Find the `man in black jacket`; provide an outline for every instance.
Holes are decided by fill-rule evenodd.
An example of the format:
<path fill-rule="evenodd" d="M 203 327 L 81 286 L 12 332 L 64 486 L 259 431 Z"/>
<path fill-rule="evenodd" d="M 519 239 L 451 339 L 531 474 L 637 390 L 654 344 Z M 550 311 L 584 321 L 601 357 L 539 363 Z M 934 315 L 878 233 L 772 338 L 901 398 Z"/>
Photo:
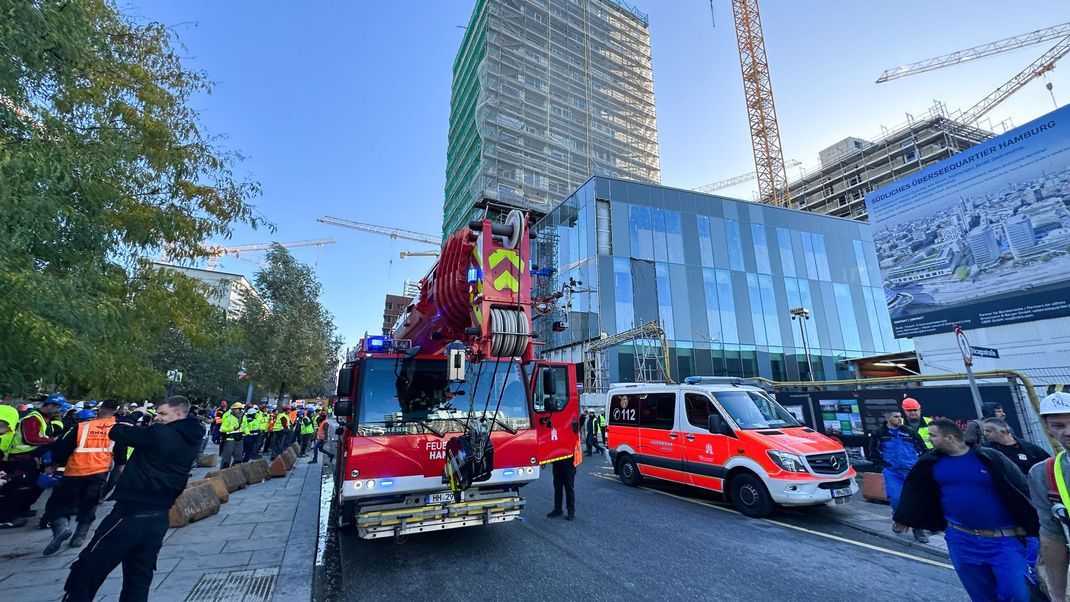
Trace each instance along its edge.
<path fill-rule="evenodd" d="M 962 584 L 973 600 L 1029 600 L 1029 591 L 1026 581 L 1025 537 L 1037 535 L 1039 526 L 1037 514 L 1030 501 L 1028 489 L 1023 473 L 1000 452 L 984 447 L 971 448 L 963 441 L 963 433 L 953 421 L 940 419 L 930 422 L 929 431 L 933 451 L 922 456 L 907 476 L 898 507 L 893 516 L 893 530 L 903 533 L 908 527 L 944 532 L 950 557 Z"/>
<path fill-rule="evenodd" d="M 72 565 L 65 586 L 65 601 L 90 602 L 110 572 L 121 563 L 123 567 L 123 585 L 120 599 L 133 602 L 147 600 L 157 557 L 168 527 L 168 511 L 187 484 L 189 468 L 198 454 L 205 428 L 193 417 L 188 415 L 190 404 L 184 396 L 171 396 L 161 403 L 151 426 L 139 427 L 117 422 L 108 435 L 118 444 L 134 447 L 134 452 L 127 462 L 112 496 L 116 503 L 112 511 L 99 525 L 91 541 Z"/>

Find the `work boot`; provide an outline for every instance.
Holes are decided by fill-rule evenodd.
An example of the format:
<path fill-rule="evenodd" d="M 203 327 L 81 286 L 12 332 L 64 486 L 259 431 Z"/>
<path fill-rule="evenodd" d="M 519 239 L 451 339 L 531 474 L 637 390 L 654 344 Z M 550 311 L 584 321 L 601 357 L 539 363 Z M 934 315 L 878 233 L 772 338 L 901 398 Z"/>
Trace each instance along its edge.
<path fill-rule="evenodd" d="M 69 526 L 68 518 L 63 517 L 52 520 L 52 528 L 53 538 L 43 551 L 43 555 L 49 556 L 57 552 L 65 540 L 71 537 L 72 532 Z"/>
<path fill-rule="evenodd" d="M 571 511 L 566 515 L 566 520 L 571 521 L 575 519 L 575 512 Z"/>
<path fill-rule="evenodd" d="M 87 535 L 93 523 L 85 523 L 79 522 L 72 538 L 71 538 L 69 546 L 72 548 L 77 548 L 82 546 Z"/>
<path fill-rule="evenodd" d="M 914 528 L 912 531 L 915 540 L 920 543 L 925 544 L 929 543 L 929 538 L 925 531 L 926 530 Z"/>
<path fill-rule="evenodd" d="M 558 509 L 556 509 L 547 514 L 548 519 L 549 518 L 553 518 L 562 516 L 562 511 Z"/>

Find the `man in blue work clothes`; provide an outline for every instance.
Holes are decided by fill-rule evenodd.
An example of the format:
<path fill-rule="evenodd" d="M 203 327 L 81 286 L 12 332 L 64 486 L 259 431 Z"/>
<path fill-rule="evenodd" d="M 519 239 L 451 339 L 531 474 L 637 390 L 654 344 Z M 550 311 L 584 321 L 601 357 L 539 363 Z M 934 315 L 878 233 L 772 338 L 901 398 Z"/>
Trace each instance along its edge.
<path fill-rule="evenodd" d="M 998 451 L 984 447 L 971 447 L 965 443 L 963 431 L 951 420 L 938 419 L 930 422 L 929 431 L 933 452 L 925 454 L 911 471 L 904 484 L 899 505 L 893 516 L 893 531 L 903 532 L 908 528 L 921 528 L 933 531 L 943 531 L 952 563 L 966 591 L 975 602 L 991 600 L 1025 602 L 1031 598 L 1027 582 L 1026 537 L 1037 536 L 1039 527 L 1037 513 L 1031 502 L 1025 476 L 1008 458 Z"/>
<path fill-rule="evenodd" d="M 908 474 L 920 455 L 926 451 L 925 443 L 916 431 L 905 425 L 901 412 L 893 410 L 885 413 L 885 424 L 871 436 L 870 451 L 870 458 L 882 472 L 887 496 L 894 512 L 898 505 L 903 484 Z M 915 539 L 921 543 L 928 543 L 928 537 L 922 529 L 914 529 L 913 534 Z"/>

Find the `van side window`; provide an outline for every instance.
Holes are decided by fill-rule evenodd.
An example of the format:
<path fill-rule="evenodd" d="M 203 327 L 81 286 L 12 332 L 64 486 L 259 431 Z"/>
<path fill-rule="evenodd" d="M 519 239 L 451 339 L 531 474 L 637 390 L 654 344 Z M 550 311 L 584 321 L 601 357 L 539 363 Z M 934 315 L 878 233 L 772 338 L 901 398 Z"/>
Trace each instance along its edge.
<path fill-rule="evenodd" d="M 615 395 L 611 398 L 608 423 L 612 425 L 617 425 L 639 427 L 639 410 L 640 406 L 638 397 L 634 395 Z"/>
<path fill-rule="evenodd" d="M 640 403 L 640 427 L 647 428 L 670 430 L 674 428 L 676 393 L 652 393 L 638 396 Z"/>
<path fill-rule="evenodd" d="M 691 393 L 685 393 L 685 406 L 688 422 L 692 425 L 704 429 L 708 427 L 708 418 L 711 414 L 715 415 L 719 415 L 712 402 L 706 395 Z"/>

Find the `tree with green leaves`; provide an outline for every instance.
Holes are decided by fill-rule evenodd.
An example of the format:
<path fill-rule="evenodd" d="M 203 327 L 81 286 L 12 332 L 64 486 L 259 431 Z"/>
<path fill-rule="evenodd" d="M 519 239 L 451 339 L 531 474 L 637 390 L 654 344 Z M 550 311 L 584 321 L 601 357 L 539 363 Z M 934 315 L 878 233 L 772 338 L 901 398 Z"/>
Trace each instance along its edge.
<path fill-rule="evenodd" d="M 296 260 L 288 250 L 277 244 L 267 253 L 265 267 L 255 274 L 254 284 L 258 297 L 246 295 L 245 310 L 237 322 L 243 334 L 247 369 L 252 379 L 267 392 L 276 392 L 280 401 L 288 391 L 300 396 L 324 395 L 329 373 L 335 370 L 342 340 L 336 333 L 331 314 L 321 305 L 319 298 L 322 288 L 312 269 Z"/>
<path fill-rule="evenodd" d="M 234 177 L 232 169 L 239 156 L 223 151 L 202 129 L 190 98 L 209 89 L 206 75 L 183 66 L 171 31 L 159 23 L 140 23 L 124 15 L 109 0 L 0 0 L 0 203 L 0 393 L 28 394 L 40 387 L 58 386 L 70 393 L 138 397 L 161 393 L 166 380 L 151 362 L 152 347 L 174 330 L 196 346 L 212 339 L 204 288 L 186 277 L 157 268 L 144 257 L 164 250 L 172 259 L 191 261 L 206 254 L 202 241 L 229 236 L 236 223 L 258 224 L 250 199 L 258 192 L 257 184 Z"/>

